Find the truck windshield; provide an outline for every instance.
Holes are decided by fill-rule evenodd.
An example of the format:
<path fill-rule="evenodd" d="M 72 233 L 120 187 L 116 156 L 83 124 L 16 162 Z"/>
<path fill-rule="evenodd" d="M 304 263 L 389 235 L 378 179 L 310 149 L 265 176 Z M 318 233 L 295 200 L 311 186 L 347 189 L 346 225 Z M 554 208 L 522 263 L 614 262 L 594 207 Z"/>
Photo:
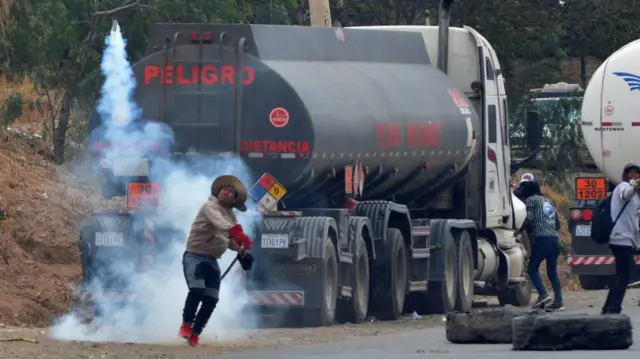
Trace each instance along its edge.
<path fill-rule="evenodd" d="M 538 98 L 534 100 L 541 116 L 546 119 L 552 119 L 556 113 L 559 114 L 568 116 L 569 121 L 574 122 L 578 122 L 580 119 L 580 105 L 582 98 L 578 97 L 553 97 L 549 98 Z"/>
<path fill-rule="evenodd" d="M 544 135 L 551 139 L 557 137 L 561 134 L 566 135 L 566 130 L 572 131 L 572 135 L 581 136 L 580 129 L 580 110 L 581 98 L 577 97 L 550 97 L 548 98 L 535 98 L 534 102 L 544 124 Z"/>

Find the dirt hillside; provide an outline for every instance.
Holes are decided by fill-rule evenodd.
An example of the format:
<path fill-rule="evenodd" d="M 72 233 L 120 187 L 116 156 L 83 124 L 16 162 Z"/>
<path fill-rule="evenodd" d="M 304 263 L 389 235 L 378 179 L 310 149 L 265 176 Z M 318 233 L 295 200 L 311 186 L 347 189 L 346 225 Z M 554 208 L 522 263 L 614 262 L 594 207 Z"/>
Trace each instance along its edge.
<path fill-rule="evenodd" d="M 78 224 L 88 211 L 90 191 L 62 169 L 51 164 L 42 154 L 45 150 L 39 145 L 5 131 L 0 133 L 0 162 L 2 166 L 0 173 L 0 208 L 4 213 L 4 219 L 0 221 L 0 322 L 9 325 L 47 325 L 58 314 L 64 312 L 70 303 L 72 291 L 71 281 L 80 275 L 79 251 L 76 245 Z"/>

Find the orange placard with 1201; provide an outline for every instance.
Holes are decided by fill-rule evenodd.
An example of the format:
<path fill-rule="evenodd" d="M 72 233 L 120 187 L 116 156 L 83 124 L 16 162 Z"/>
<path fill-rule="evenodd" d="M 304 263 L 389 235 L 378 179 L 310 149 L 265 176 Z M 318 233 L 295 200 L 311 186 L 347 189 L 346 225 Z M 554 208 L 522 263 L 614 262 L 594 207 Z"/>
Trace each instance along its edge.
<path fill-rule="evenodd" d="M 581 177 L 577 177 L 575 184 L 575 200 L 600 200 L 605 198 L 607 193 L 607 186 L 605 178 Z"/>
<path fill-rule="evenodd" d="M 160 184 L 145 182 L 134 182 L 128 183 L 127 192 L 127 207 L 130 209 L 155 209 L 160 207 L 160 202 L 161 188 Z"/>

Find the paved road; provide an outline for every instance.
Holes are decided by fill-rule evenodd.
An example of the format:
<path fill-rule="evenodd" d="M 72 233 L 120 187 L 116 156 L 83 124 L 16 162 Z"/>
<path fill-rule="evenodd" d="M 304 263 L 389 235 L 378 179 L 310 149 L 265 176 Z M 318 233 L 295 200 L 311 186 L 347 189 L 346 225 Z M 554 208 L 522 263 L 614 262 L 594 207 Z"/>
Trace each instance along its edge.
<path fill-rule="evenodd" d="M 419 330 L 398 334 L 364 338 L 349 339 L 349 341 L 326 344 L 247 351 L 226 355 L 216 356 L 215 359 L 262 359 L 267 358 L 290 359 L 409 359 L 433 357 L 440 357 L 444 359 L 467 359 L 471 357 L 480 358 L 496 357 L 500 359 L 539 359 L 541 355 L 566 359 L 599 359 L 607 355 L 611 356 L 615 355 L 616 359 L 632 358 L 637 359 L 640 352 L 640 344 L 636 344 L 626 351 L 616 351 L 612 353 L 600 351 L 546 352 L 517 352 L 511 351 L 511 345 L 456 345 L 448 343 L 444 338 L 444 327 Z M 640 325 L 640 307 L 634 306 L 627 306 L 624 313 L 631 316 L 636 328 Z M 636 343 L 640 339 L 640 335 L 636 332 L 634 336 Z M 585 311 L 580 311 L 596 314 L 596 308 Z"/>

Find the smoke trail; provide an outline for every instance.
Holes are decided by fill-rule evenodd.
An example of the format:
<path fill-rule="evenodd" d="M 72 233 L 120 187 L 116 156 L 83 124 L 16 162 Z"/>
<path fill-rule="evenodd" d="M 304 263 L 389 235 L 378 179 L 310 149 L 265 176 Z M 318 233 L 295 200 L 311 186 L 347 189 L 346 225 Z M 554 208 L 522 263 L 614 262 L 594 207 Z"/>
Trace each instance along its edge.
<path fill-rule="evenodd" d="M 141 111 L 137 105 L 131 98 L 136 87 L 136 81 L 131 67 L 127 58 L 126 47 L 126 41 L 123 37 L 118 23 L 114 20 L 110 35 L 105 38 L 106 48 L 103 54 L 101 65 L 102 72 L 105 76 L 105 80 L 101 92 L 101 97 L 98 104 L 98 111 L 102 118 L 103 123 L 108 127 L 123 126 L 137 119 L 140 115 Z"/>
<path fill-rule="evenodd" d="M 152 122 L 124 127 L 120 125 L 139 120 L 142 114 L 132 97 L 136 84 L 126 53 L 126 42 L 121 33 L 118 25 L 115 21 L 107 40 L 101 67 L 105 80 L 97 109 L 102 118 L 103 124 L 100 130 L 104 138 L 122 146 L 115 146 L 105 154 L 114 161 L 125 156 L 129 158 L 151 157 L 150 180 L 162 184 L 162 208 L 154 222 L 164 229 L 156 231 L 156 241 L 163 244 L 163 250 L 156 257 L 156 265 L 153 270 L 142 272 L 136 270 L 128 256 L 110 257 L 110 270 L 127 279 L 131 286 L 129 292 L 134 300 L 121 304 L 110 296 L 105 280 L 99 278 L 90 284 L 89 289 L 101 312 L 102 326 L 82 325 L 79 313 L 72 312 L 63 317 L 52 327 L 51 334 L 54 339 L 65 340 L 136 342 L 167 342 L 178 341 L 177 330 L 181 321 L 181 313 L 187 291 L 182 272 L 181 259 L 190 225 L 198 210 L 209 194 L 212 179 L 223 174 L 234 174 L 246 184 L 251 182 L 249 171 L 239 158 L 216 159 L 200 157 L 192 160 L 188 164 L 154 156 L 146 147 L 134 144 L 149 143 L 164 145 L 173 141 L 173 133 L 168 126 Z M 248 300 L 241 281 L 242 275 L 229 275 L 222 284 L 220 301 L 208 326 L 203 334 L 203 338 L 232 339 L 237 335 L 228 329 L 236 325 L 253 326 L 256 317 L 246 313 Z M 238 219 L 249 234 L 259 218 L 257 211 L 248 203 L 249 211 L 238 214 Z M 223 271 L 235 257 L 235 252 L 228 251 L 219 262 Z"/>

